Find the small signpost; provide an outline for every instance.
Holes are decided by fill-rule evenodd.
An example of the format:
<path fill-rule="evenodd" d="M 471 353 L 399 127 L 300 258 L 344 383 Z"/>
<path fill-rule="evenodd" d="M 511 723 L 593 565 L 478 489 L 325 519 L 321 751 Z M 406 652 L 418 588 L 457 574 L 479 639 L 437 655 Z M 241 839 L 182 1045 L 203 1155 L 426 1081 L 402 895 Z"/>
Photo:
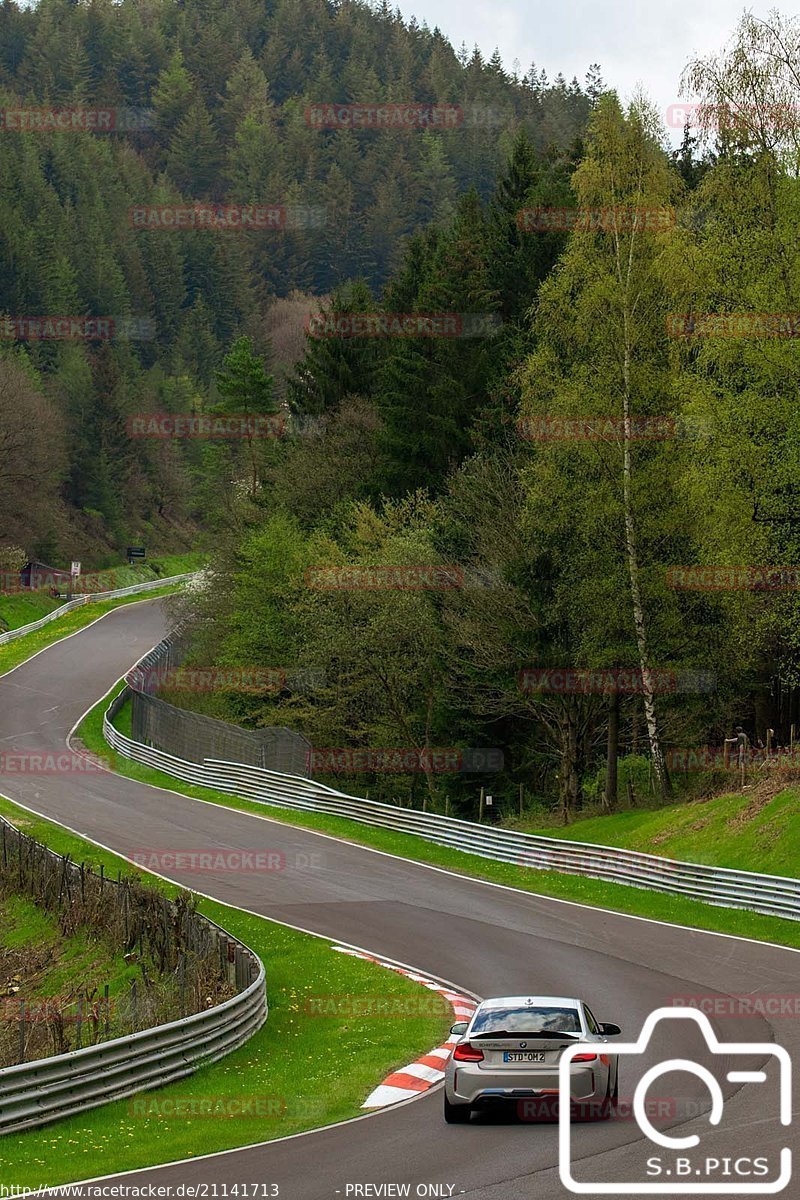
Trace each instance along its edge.
<path fill-rule="evenodd" d="M 68 591 L 68 601 L 72 600 L 76 582 L 80 575 L 81 571 L 81 562 L 73 560 L 71 563 L 70 574 L 70 581 Z"/>
<path fill-rule="evenodd" d="M 146 551 L 145 547 L 129 547 L 127 549 L 127 556 L 129 565 L 132 565 L 136 561 L 143 561 L 146 557 Z"/>

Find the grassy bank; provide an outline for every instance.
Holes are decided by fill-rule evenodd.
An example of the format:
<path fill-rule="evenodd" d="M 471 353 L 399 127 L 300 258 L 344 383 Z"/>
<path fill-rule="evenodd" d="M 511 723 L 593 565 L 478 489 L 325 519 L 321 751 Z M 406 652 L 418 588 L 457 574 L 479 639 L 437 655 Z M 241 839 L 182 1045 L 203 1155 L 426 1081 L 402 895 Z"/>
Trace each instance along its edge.
<path fill-rule="evenodd" d="M 0 1068 L 72 1050 L 95 1040 L 94 1029 L 103 1038 L 104 1015 L 108 1010 L 112 1031 L 116 1023 L 117 1001 L 127 997 L 132 981 L 139 980 L 142 962 L 153 977 L 156 965 L 140 955 L 135 961 L 127 961 L 121 949 L 83 927 L 66 936 L 55 915 L 42 909 L 29 898 L 10 894 L 0 901 Z M 109 1001 L 107 1010 L 102 999 L 107 986 Z M 24 1023 L 19 1019 L 24 1010 Z"/>
<path fill-rule="evenodd" d="M 647 811 L 628 811 L 576 821 L 569 826 L 528 831 L 571 840 L 610 845 L 676 859 L 780 875 L 797 876 L 800 872 L 800 794 L 796 787 L 788 787 L 776 794 L 776 786 L 767 778 L 755 783 L 751 790 Z"/>
<path fill-rule="evenodd" d="M 162 578 L 198 570 L 202 567 L 204 559 L 203 554 L 192 553 L 158 556 L 146 564 L 130 566 L 126 564 L 91 574 L 91 590 L 102 591 L 116 590 L 142 582 L 150 582 Z M 61 606 L 65 602 L 49 595 L 47 589 L 30 592 L 0 593 L 0 633 L 16 629 L 40 619 Z"/>
<path fill-rule="evenodd" d="M 330 942 L 202 898 L 199 909 L 254 949 L 266 964 L 270 1012 L 266 1025 L 241 1049 L 183 1082 L 36 1130 L 0 1138 L 0 1183 L 29 1186 L 52 1185 L 113 1172 L 128 1170 L 268 1140 L 358 1115 L 365 1096 L 384 1076 L 440 1042 L 451 1021 L 450 1008 L 438 997 L 396 973 L 332 951 Z M 132 870 L 124 860 L 0 798 L 0 812 L 28 833 L 74 859 L 104 865 L 108 873 Z M 351 1014 L 378 996 L 402 1012 L 404 1006 L 425 1014 L 381 1019 Z M 340 999 L 337 1015 L 320 1016 L 320 997 Z M 171 896 L 177 891 L 171 884 L 147 876 L 149 882 Z M 184 1115 L 197 1106 L 214 1109 L 214 1116 Z M 426 1005 L 415 1005 L 422 994 Z"/>
<path fill-rule="evenodd" d="M 494 862 L 472 854 L 435 845 L 413 835 L 362 825 L 355 821 L 334 816 L 285 809 L 186 784 L 166 774 L 116 756 L 115 769 L 131 778 L 218 804 L 310 830 L 314 830 L 392 854 L 476 878 L 538 894 L 699 929 L 715 931 L 800 948 L 800 923 L 738 910 L 717 907 L 697 901 L 591 879 L 568 876 L 509 863 Z M 110 700 L 106 697 L 87 716 L 77 732 L 86 746 L 97 753 L 109 753 L 102 732 L 103 714 Z M 124 732 L 130 732 L 127 705 L 117 720 Z"/>

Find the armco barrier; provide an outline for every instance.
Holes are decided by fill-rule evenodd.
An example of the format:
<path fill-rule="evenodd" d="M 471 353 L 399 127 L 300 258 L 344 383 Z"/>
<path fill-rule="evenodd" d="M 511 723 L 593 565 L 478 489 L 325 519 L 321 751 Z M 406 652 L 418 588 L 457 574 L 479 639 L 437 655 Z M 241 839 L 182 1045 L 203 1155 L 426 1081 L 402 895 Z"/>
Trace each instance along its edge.
<path fill-rule="evenodd" d="M 800 921 L 800 880 L 677 861 L 624 849 L 528 834 L 398 807 L 348 795 L 314 781 L 246 765 L 209 759 L 193 764 L 130 739 L 113 727 L 112 720 L 126 699 L 127 687 L 114 699 L 104 717 L 104 734 L 111 747 L 124 756 L 185 781 L 268 804 L 341 816 L 364 824 L 416 835 L 434 843 L 486 858 L 541 870 L 549 870 L 677 895 L 719 906 L 743 909 Z"/>
<path fill-rule="evenodd" d="M 126 677 L 132 696 L 131 735 L 134 740 L 191 762 L 202 764 L 208 758 L 233 761 L 283 773 L 307 775 L 312 745 L 297 731 L 283 727 L 248 729 L 169 703 L 155 694 L 159 677 L 164 680 L 182 662 L 184 650 L 179 630 L 174 630 L 141 659 Z"/>
<path fill-rule="evenodd" d="M 216 1061 L 241 1046 L 264 1024 L 268 1012 L 264 966 L 258 956 L 208 919 L 204 918 L 236 951 L 238 959 L 251 979 L 245 988 L 232 998 L 219 1005 L 179 1020 L 61 1055 L 0 1069 L 0 1134 L 21 1132 L 190 1075 L 200 1066 Z"/>
<path fill-rule="evenodd" d="M 132 585 L 128 587 L 106 592 L 83 595 L 60 606 L 39 620 L 19 628 L 0 634 L 0 645 L 6 644 L 40 629 L 69 612 L 90 603 L 120 598 L 159 589 L 171 585 L 186 582 L 196 577 L 198 573 L 193 572 Z"/>

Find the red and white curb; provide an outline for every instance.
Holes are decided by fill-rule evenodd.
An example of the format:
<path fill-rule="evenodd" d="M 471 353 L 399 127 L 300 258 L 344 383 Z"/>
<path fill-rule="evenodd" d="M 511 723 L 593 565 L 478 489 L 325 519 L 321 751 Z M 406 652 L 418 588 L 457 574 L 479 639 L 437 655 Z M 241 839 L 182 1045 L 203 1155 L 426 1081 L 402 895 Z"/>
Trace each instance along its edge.
<path fill-rule="evenodd" d="M 444 1078 L 444 1068 L 457 1037 L 451 1036 L 443 1043 L 414 1062 L 391 1074 L 369 1095 L 361 1108 L 372 1109 L 384 1107 L 425 1091 Z M 342 946 L 334 945 L 333 950 L 374 963 L 404 976 L 430 990 L 438 992 L 451 1004 L 456 1020 L 470 1020 L 477 1006 L 475 1001 L 428 977 L 377 957 Z"/>

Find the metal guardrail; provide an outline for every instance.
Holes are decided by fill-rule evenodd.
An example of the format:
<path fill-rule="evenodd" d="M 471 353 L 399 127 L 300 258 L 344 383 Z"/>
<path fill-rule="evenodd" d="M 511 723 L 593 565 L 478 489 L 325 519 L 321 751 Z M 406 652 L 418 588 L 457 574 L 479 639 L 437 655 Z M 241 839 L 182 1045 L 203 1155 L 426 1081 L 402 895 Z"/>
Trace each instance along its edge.
<path fill-rule="evenodd" d="M 111 591 L 83 595 L 58 607 L 44 617 L 27 625 L 0 634 L 0 646 L 9 643 L 38 630 L 71 611 L 90 603 L 120 598 L 159 589 L 171 585 L 186 582 L 196 577 L 196 571 L 132 585 L 128 587 Z"/>
<path fill-rule="evenodd" d="M 747 910 L 800 921 L 800 879 L 683 862 L 619 848 L 528 834 L 354 797 L 308 779 L 241 764 L 208 759 L 201 763 L 190 763 L 126 737 L 111 722 L 126 699 L 127 687 L 115 699 L 104 716 L 104 735 L 110 746 L 123 756 L 188 782 L 270 805 L 341 816 L 363 824 L 415 835 L 428 841 L 485 858 L 540 870 L 548 870 L 666 893 L 720 906 Z"/>
<path fill-rule="evenodd" d="M 264 1024 L 268 1013 L 265 967 L 256 954 L 207 918 L 203 917 L 221 939 L 238 950 L 239 957 L 249 969 L 250 981 L 245 989 L 222 1004 L 179 1020 L 60 1055 L 0 1069 L 0 1135 L 24 1131 L 186 1077 L 202 1066 L 214 1062 L 241 1046 Z"/>

